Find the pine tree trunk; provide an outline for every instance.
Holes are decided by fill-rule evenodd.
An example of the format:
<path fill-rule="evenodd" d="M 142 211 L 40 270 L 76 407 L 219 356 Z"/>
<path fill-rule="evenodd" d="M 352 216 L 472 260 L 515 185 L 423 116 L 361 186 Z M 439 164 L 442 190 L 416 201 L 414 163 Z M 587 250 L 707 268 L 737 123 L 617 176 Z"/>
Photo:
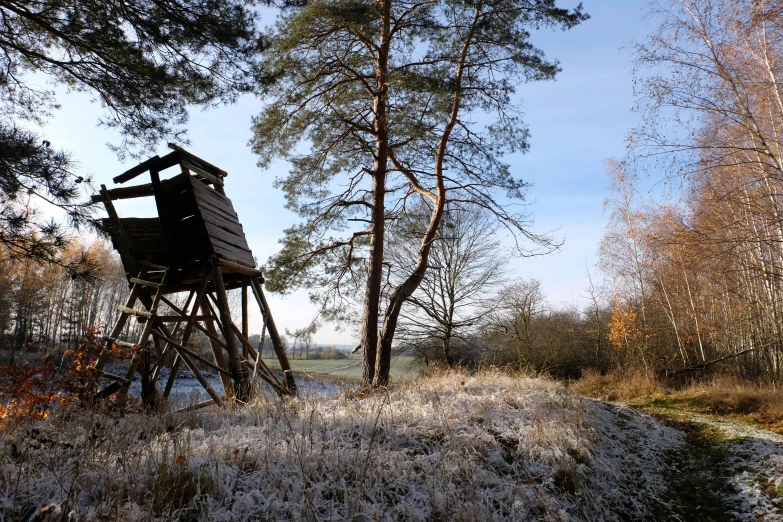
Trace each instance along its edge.
<path fill-rule="evenodd" d="M 435 168 L 436 194 L 426 191 L 419 193 L 433 201 L 433 207 L 430 222 L 422 240 L 416 265 L 413 271 L 405 281 L 394 290 L 387 309 L 377 351 L 376 373 L 373 382 L 373 386 L 387 386 L 389 382 L 392 345 L 402 305 L 414 293 L 421 283 L 427 270 L 430 251 L 439 228 L 445 208 L 446 198 L 446 188 L 444 178 L 444 163 L 451 133 L 457 123 L 460 111 L 462 78 L 469 49 L 481 15 L 481 9 L 477 8 L 468 33 L 465 38 L 460 59 L 456 71 L 454 96 L 450 115 L 439 141 L 435 157 Z"/>
<path fill-rule="evenodd" d="M 388 168 L 387 102 L 388 82 L 388 61 L 390 37 L 391 0 L 385 0 L 382 7 L 381 20 L 380 50 L 376 64 L 376 81 L 377 89 L 374 102 L 374 129 L 376 138 L 375 153 L 372 176 L 372 214 L 370 228 L 371 235 L 367 284 L 365 294 L 361 339 L 360 343 L 363 348 L 363 371 L 362 386 L 370 386 L 374 382 L 376 366 L 376 357 L 378 341 L 378 324 L 381 288 L 383 275 L 383 256 L 385 221 L 385 185 Z"/>

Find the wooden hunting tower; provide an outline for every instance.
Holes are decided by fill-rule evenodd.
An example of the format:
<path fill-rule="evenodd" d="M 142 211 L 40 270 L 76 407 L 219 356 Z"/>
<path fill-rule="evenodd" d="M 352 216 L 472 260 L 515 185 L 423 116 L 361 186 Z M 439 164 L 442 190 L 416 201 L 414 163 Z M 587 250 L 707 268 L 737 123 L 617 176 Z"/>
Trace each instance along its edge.
<path fill-rule="evenodd" d="M 296 387 L 289 363 L 262 289 L 263 280 L 248 246 L 242 226 L 230 200 L 226 197 L 223 185 L 226 172 L 170 143 L 172 152 L 162 157 L 156 156 L 114 178 L 114 183 L 123 184 L 149 171 L 151 182 L 146 184 L 109 189 L 104 184 L 92 200 L 104 203 L 108 216 L 103 223 L 121 257 L 130 286 L 127 302 L 117 307 L 120 315 L 110 334 L 105 336 L 105 347 L 96 364 L 97 370 L 114 382 L 97 393 L 96 398 L 106 398 L 118 392 L 121 404 L 126 400 L 129 387 L 137 372 L 141 378 L 143 403 L 149 406 L 157 404 L 160 398 L 157 381 L 163 367 L 172 364 L 162 397 L 168 398 L 180 367 L 183 362 L 209 393 L 212 402 L 222 405 L 225 399 L 215 391 L 199 367 L 208 366 L 220 375 L 226 398 L 245 402 L 251 397 L 254 383 L 264 381 L 280 394 L 296 394 Z M 119 217 L 112 201 L 141 197 L 154 197 L 158 213 L 154 218 Z M 248 288 L 252 292 L 263 316 L 262 342 L 257 351 L 248 340 Z M 103 371 L 116 346 L 132 349 L 131 364 L 125 377 Z M 266 366 L 259 355 L 267 329 L 284 376 L 282 381 Z M 200 330 L 210 341 L 213 360 L 206 359 L 187 345 L 194 330 Z M 232 319 L 227 293 L 230 289 L 241 289 L 241 325 L 236 325 Z M 120 339 L 132 316 L 143 325 L 137 342 Z M 179 307 L 169 296 L 187 292 L 187 301 Z M 178 166 L 178 174 L 161 180 L 161 172 Z"/>

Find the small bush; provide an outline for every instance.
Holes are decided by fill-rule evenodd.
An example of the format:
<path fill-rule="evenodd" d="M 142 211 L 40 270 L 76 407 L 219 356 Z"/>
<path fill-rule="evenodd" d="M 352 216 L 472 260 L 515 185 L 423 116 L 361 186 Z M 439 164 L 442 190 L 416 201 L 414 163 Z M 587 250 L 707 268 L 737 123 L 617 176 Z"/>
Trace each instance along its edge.
<path fill-rule="evenodd" d="M 9 364 L 0 366 L 0 423 L 7 423 L 16 419 L 28 417 L 35 419 L 45 418 L 53 408 L 66 406 L 76 403 L 87 404 L 91 402 L 93 394 L 101 376 L 94 366 L 95 362 L 103 348 L 103 343 L 100 339 L 100 325 L 95 325 L 84 329 L 84 337 L 82 343 L 74 350 L 66 350 L 64 362 L 59 368 L 48 354 L 42 357 L 37 364 Z M 127 358 L 131 355 L 126 351 L 112 346 L 112 358 Z"/>

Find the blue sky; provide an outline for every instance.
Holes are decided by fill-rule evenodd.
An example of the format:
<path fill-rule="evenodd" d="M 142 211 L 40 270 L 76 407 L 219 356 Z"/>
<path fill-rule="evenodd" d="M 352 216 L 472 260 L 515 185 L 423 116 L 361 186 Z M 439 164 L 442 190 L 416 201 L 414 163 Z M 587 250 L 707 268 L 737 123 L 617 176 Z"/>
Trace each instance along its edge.
<path fill-rule="evenodd" d="M 515 173 L 534 184 L 528 194 L 536 232 L 552 232 L 566 241 L 560 252 L 548 256 L 511 261 L 512 276 L 539 279 L 551 303 L 557 305 L 583 302 L 586 266 L 593 265 L 606 220 L 602 207 L 607 181 L 602 165 L 606 159 L 625 155 L 625 137 L 638 118 L 632 112 L 631 46 L 634 40 L 642 40 L 649 30 L 643 19 L 646 0 L 586 0 L 583 5 L 592 18 L 569 32 L 538 32 L 532 39 L 551 58 L 558 58 L 563 70 L 556 81 L 520 86 L 526 122 L 531 130 L 531 150 L 526 154 L 508 158 Z M 262 262 L 279 248 L 278 239 L 296 217 L 284 208 L 283 194 L 271 186 L 275 177 L 283 174 L 288 166 L 280 162 L 267 171 L 260 171 L 248 146 L 251 117 L 260 111 L 260 102 L 248 96 L 234 105 L 205 111 L 193 110 L 188 126 L 191 151 L 229 172 L 225 187 L 241 219 L 254 255 Z M 104 146 L 106 142 L 119 142 L 115 134 L 96 126 L 101 109 L 83 94 L 63 93 L 59 99 L 62 107 L 43 129 L 47 138 L 57 147 L 71 151 L 80 168 L 94 177 L 96 184 L 112 185 L 111 178 L 137 163 L 133 161 L 122 163 Z M 304 293 L 284 298 L 270 294 L 270 306 L 280 329 L 305 327 L 315 312 Z M 351 344 L 356 334 L 351 331 L 337 332 L 327 325 L 315 337 L 319 343 Z M 126 215 L 141 215 L 144 209 L 125 203 L 118 210 Z M 564 6 L 573 6 L 574 2 L 558 2 Z M 163 143 L 158 153 L 167 152 Z"/>
<path fill-rule="evenodd" d="M 569 32 L 547 32 L 536 35 L 536 42 L 551 56 L 560 60 L 562 71 L 555 82 L 528 84 L 522 88 L 526 118 L 532 132 L 531 151 L 511 162 L 516 171 L 534 184 L 529 193 L 535 204 L 531 207 L 535 220 L 536 229 L 542 231 L 557 230 L 556 234 L 566 239 L 560 252 L 548 256 L 515 261 L 515 268 L 520 277 L 531 277 L 541 280 L 549 300 L 554 304 L 582 303 L 586 282 L 585 267 L 594 265 L 596 251 L 606 223 L 603 201 L 608 183 L 603 164 L 607 158 L 625 156 L 626 135 L 639 119 L 631 110 L 633 104 L 631 64 L 633 41 L 643 41 L 649 30 L 644 17 L 645 0 L 587 0 L 583 5 L 592 18 Z"/>

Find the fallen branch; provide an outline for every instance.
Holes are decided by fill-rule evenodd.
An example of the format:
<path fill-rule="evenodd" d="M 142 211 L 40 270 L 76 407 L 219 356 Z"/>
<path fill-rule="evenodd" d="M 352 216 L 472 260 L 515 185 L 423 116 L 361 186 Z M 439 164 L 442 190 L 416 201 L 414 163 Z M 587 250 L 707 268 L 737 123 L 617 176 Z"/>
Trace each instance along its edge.
<path fill-rule="evenodd" d="M 710 366 L 717 363 L 743 355 L 755 351 L 771 347 L 779 344 L 779 341 L 775 341 L 767 344 L 747 349 L 715 359 L 694 365 L 678 370 L 671 372 L 667 369 L 662 372 L 665 377 L 672 377 L 684 373 L 701 371 Z"/>

